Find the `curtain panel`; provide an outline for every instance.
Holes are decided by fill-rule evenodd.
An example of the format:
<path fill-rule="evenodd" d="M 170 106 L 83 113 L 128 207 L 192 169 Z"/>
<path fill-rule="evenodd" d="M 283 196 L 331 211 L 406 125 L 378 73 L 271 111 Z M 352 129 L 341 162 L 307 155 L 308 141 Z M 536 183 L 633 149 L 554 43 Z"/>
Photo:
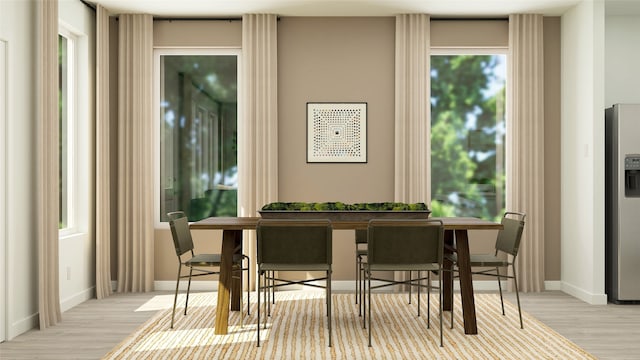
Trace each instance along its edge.
<path fill-rule="evenodd" d="M 110 142 L 109 81 L 109 12 L 103 7 L 97 4 L 96 9 L 96 129 L 95 137 L 96 141 L 96 167 L 95 171 L 96 197 L 95 223 L 96 235 L 96 298 L 101 299 L 111 294 L 111 223 L 111 199 Z"/>
<path fill-rule="evenodd" d="M 430 182 L 429 178 L 430 160 L 430 114 L 429 110 L 430 78 L 429 74 L 430 60 L 430 16 L 425 14 L 404 14 L 396 16 L 395 89 L 395 201 L 404 202 L 430 202 Z"/>
<path fill-rule="evenodd" d="M 36 178 L 37 186 L 37 231 L 38 253 L 39 327 L 43 329 L 50 327 L 61 321 L 61 315 L 59 289 L 59 253 L 58 249 L 59 231 L 59 128 L 58 105 L 58 0 L 42 0 L 37 2 L 38 32 L 37 87 L 38 91 L 37 102 L 37 174 Z"/>
<path fill-rule="evenodd" d="M 430 85 L 429 69 L 430 65 L 430 16 L 425 14 L 403 14 L 396 16 L 395 81 L 395 162 L 394 195 L 395 201 L 408 203 L 419 202 L 430 203 L 430 113 L 429 109 Z M 404 272 L 396 272 L 394 276 L 395 280 L 400 281 L 409 280 Z"/>
<path fill-rule="evenodd" d="M 534 14 L 517 14 L 509 16 L 509 39 L 510 59 L 508 63 L 508 82 L 507 93 L 509 106 L 507 121 L 507 210 L 520 211 L 527 214 L 525 227 L 516 263 L 519 290 L 527 292 L 536 292 L 544 289 L 544 108 L 543 87 L 544 83 L 543 52 L 543 16 Z"/>
<path fill-rule="evenodd" d="M 118 131 L 117 230 L 118 292 L 145 292 L 153 290 L 154 276 L 154 225 L 153 211 L 154 207 L 152 186 L 154 182 L 153 169 L 154 160 L 153 151 L 153 138 L 149 132 L 154 128 L 152 115 L 153 19 L 151 15 L 135 14 L 124 14 L 119 16 L 118 101 Z"/>
<path fill-rule="evenodd" d="M 264 204 L 278 200 L 278 137 L 277 104 L 277 16 L 272 14 L 245 14 L 242 20 L 242 79 L 243 103 L 239 129 L 239 188 L 240 216 L 258 216 L 257 212 Z M 253 260 L 255 267 L 255 232 L 251 231 L 244 234 L 243 249 Z"/>

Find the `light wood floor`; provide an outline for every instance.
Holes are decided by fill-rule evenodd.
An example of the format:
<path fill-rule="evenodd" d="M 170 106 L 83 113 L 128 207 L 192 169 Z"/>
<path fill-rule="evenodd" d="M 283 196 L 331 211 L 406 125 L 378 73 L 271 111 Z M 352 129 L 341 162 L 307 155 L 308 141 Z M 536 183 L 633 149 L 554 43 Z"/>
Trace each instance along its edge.
<path fill-rule="evenodd" d="M 171 295 L 165 291 L 143 294 L 118 294 L 102 300 L 90 300 L 71 309 L 63 314 L 63 322 L 45 331 L 33 330 L 19 336 L 11 341 L 0 344 L 0 359 L 99 359 L 157 311 L 153 304 L 149 305 L 149 300 L 153 299 L 165 305 L 171 301 Z M 561 292 L 554 291 L 541 293 L 521 294 L 521 298 L 523 310 L 534 316 L 562 335 L 568 338 L 592 354 L 600 359 L 640 359 L 640 305 L 620 305 L 592 306 Z M 507 298 L 515 303 L 515 296 L 508 293 Z"/>

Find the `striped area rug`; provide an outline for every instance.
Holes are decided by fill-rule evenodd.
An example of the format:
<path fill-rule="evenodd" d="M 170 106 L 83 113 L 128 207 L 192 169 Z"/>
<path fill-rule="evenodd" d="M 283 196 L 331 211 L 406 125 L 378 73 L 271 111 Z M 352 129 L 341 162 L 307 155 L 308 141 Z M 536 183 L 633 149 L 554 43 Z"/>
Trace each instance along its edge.
<path fill-rule="evenodd" d="M 190 297 L 189 313 L 185 316 L 177 310 L 175 329 L 170 329 L 171 309 L 161 310 L 108 354 L 103 359 L 399 359 L 596 359 L 594 357 L 523 311 L 524 330 L 519 328 L 517 307 L 505 301 L 506 317 L 501 314 L 499 296 L 492 294 L 476 294 L 478 335 L 464 335 L 460 299 L 456 296 L 454 329 L 450 329 L 450 312 L 443 312 L 444 348 L 439 347 L 438 297 L 432 293 L 431 310 L 431 328 L 427 329 L 427 302 L 423 294 L 421 316 L 417 318 L 415 293 L 411 306 L 408 302 L 408 294 L 373 293 L 373 346 L 368 348 L 368 333 L 362 326 L 354 294 L 333 294 L 333 346 L 328 348 L 324 292 L 314 291 L 285 291 L 276 293 L 276 304 L 272 306 L 272 316 L 268 318 L 266 331 L 261 329 L 261 347 L 256 347 L 256 313 L 255 292 L 252 296 L 251 316 L 245 316 L 241 325 L 238 312 L 231 313 L 229 335 L 214 335 L 216 293 L 193 293 Z M 184 298 L 179 298 L 179 304 L 184 304 Z"/>

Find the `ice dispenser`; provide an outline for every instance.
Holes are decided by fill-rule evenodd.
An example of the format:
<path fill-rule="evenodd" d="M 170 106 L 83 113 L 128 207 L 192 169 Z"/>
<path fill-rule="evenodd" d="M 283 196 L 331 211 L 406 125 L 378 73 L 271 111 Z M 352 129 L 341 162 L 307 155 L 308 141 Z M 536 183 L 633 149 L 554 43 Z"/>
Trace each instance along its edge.
<path fill-rule="evenodd" d="M 625 172 L 624 176 L 625 180 L 625 197 L 640 197 L 640 154 L 635 154 L 631 155 L 625 155 Z"/>

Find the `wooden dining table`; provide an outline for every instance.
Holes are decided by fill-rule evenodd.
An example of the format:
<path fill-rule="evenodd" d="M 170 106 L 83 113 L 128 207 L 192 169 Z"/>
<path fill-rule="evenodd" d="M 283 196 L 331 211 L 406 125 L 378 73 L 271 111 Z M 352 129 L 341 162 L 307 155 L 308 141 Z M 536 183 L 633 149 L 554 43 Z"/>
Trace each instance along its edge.
<path fill-rule="evenodd" d="M 244 230 L 255 230 L 261 217 L 210 217 L 190 224 L 190 228 L 194 230 L 223 230 L 221 265 L 218 286 L 218 292 L 214 333 L 221 335 L 228 333 L 228 325 L 229 311 L 239 311 L 242 293 L 241 284 L 242 279 L 237 276 L 232 277 L 232 260 L 234 254 L 242 254 L 242 239 Z M 451 252 L 454 247 L 457 255 L 465 335 L 477 334 L 475 307 L 469 252 L 469 245 L 468 230 L 497 230 L 502 229 L 502 224 L 476 218 L 464 217 L 437 217 L 432 219 L 440 220 L 444 223 L 445 237 L 445 252 Z M 443 310 L 452 311 L 453 299 L 453 277 L 451 271 L 444 271 L 442 280 L 443 302 Z M 332 227 L 339 230 L 350 229 L 367 229 L 368 220 L 332 220 Z M 445 270 L 452 268 L 452 263 L 445 260 L 444 264 Z"/>

